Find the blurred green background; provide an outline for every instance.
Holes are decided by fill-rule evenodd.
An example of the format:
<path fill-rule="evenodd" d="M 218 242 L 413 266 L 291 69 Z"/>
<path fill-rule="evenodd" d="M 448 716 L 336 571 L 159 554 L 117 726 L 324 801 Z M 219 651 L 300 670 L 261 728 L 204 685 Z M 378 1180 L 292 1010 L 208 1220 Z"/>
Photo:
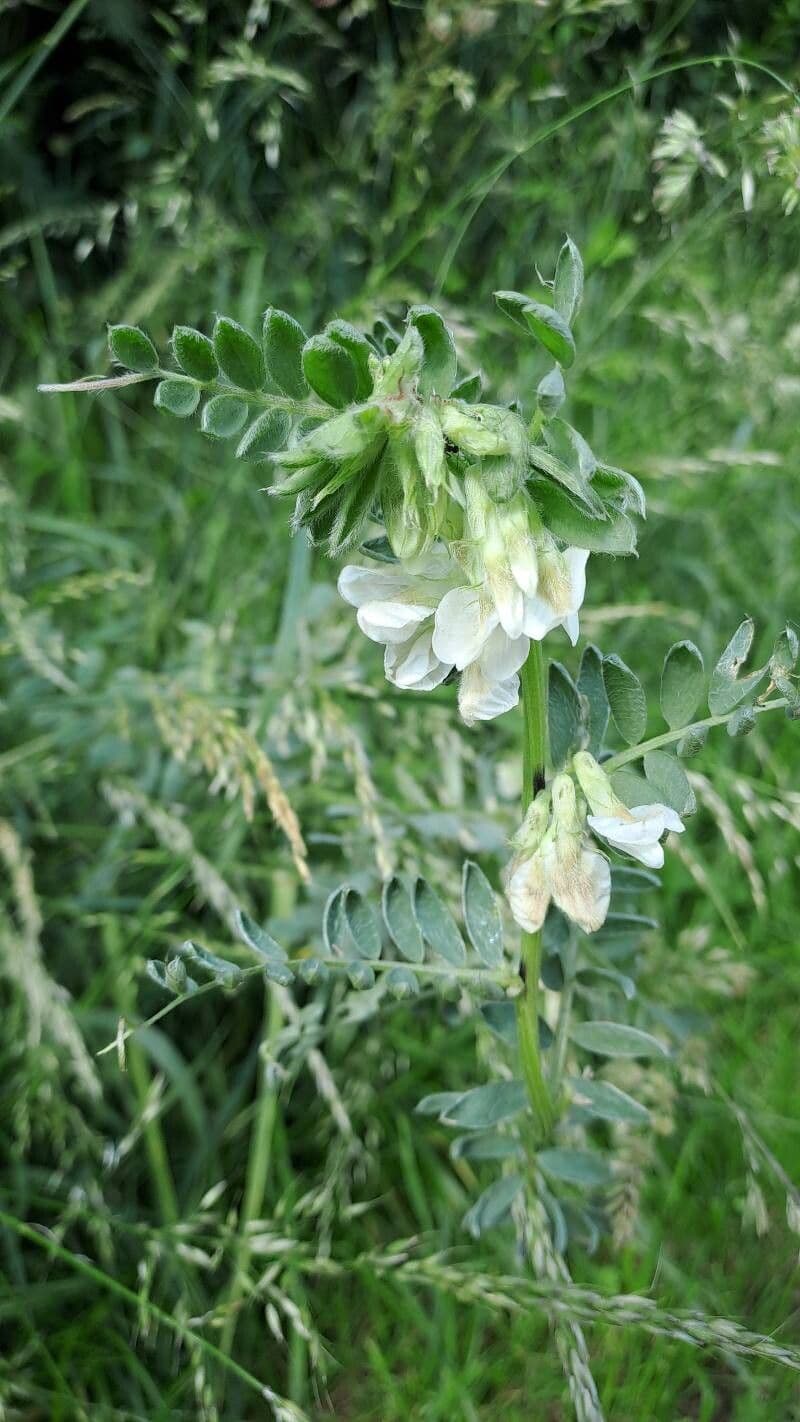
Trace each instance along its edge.
<path fill-rule="evenodd" d="M 442 1130 L 410 1115 L 420 1095 L 474 1081 L 485 1052 L 472 1024 L 425 1000 L 374 1019 L 345 1000 L 326 1016 L 302 1002 L 304 1033 L 253 985 L 186 1005 L 129 1042 L 126 1070 L 99 1048 L 165 1002 L 143 967 L 189 936 L 230 957 L 232 905 L 241 902 L 291 944 L 317 933 L 325 894 L 347 874 L 372 887 L 388 867 L 420 867 L 448 894 L 467 851 L 496 875 L 515 816 L 516 717 L 467 732 L 447 695 L 427 703 L 394 694 L 337 600 L 331 568 L 289 537 L 284 514 L 229 449 L 152 410 L 147 386 L 104 396 L 37 396 L 36 383 L 106 372 L 105 321 L 141 322 L 162 348 L 176 321 L 208 328 L 219 310 L 255 329 L 266 304 L 289 308 L 310 330 L 336 314 L 363 324 L 433 297 L 453 324 L 465 368 L 486 370 L 493 397 L 529 396 L 543 368 L 493 308 L 495 288 L 536 289 L 535 266 L 548 275 L 566 229 L 581 245 L 588 273 L 570 415 L 604 456 L 642 479 L 650 509 L 638 560 L 593 560 L 583 631 L 632 662 L 654 694 L 663 652 L 684 635 L 713 657 L 744 614 L 756 617 L 765 645 L 798 610 L 800 539 L 797 469 L 800 117 L 787 84 L 797 80 L 800 5 L 674 1 L 531 0 L 216 4 L 77 0 L 4 7 L 0 108 L 0 427 L 0 1005 L 0 1206 L 64 1248 L 58 1260 L 10 1227 L 0 1238 L 0 1411 L 8 1419 L 246 1419 L 270 1415 L 270 1405 L 156 1315 L 188 1322 L 296 1408 L 282 1418 L 565 1420 L 572 1414 L 545 1320 L 410 1287 L 362 1261 L 413 1235 L 491 1273 L 515 1266 L 509 1233 L 469 1247 L 459 1223 L 477 1188 L 472 1167 L 451 1160 Z M 798 886 L 797 728 L 767 717 L 746 742 L 719 735 L 692 766 L 700 809 L 656 905 L 664 926 L 641 949 L 649 987 L 667 1007 L 691 1005 L 703 1021 L 677 1072 L 652 1078 L 656 1138 L 624 1144 L 610 1237 L 569 1259 L 575 1279 L 604 1292 L 654 1292 L 661 1302 L 728 1316 L 786 1341 L 798 1338 Z M 601 1400 L 614 1421 L 800 1419 L 797 1375 L 600 1324 L 587 1333 Z M 237 1222 L 259 1129 L 271 1137 L 270 1168 L 247 1263 L 254 1292 L 243 1304 L 228 1282 L 240 1249 Z M 300 821 L 314 878 L 303 888 L 274 816 L 276 776 Z M 281 1082 L 258 1056 L 265 1019 Z M 654 72 L 713 53 L 722 63 Z"/>

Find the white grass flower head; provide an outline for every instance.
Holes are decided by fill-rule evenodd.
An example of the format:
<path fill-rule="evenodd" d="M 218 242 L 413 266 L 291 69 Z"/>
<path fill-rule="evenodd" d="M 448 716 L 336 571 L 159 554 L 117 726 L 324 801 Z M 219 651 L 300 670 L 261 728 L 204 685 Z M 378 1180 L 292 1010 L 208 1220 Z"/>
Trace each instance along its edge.
<path fill-rule="evenodd" d="M 526 597 L 523 630 L 532 640 L 541 640 L 551 631 L 563 626 L 573 646 L 577 643 L 579 635 L 579 611 L 583 603 L 586 587 L 586 565 L 589 555 L 588 550 L 572 547 L 560 551 L 548 532 L 542 531 L 537 539 L 538 581 L 535 595 Z"/>
<path fill-rule="evenodd" d="M 587 818 L 587 822 L 593 833 L 618 851 L 629 856 L 648 868 L 662 868 L 664 861 L 664 850 L 660 841 L 666 830 L 682 834 L 684 826 L 677 812 L 670 807 L 660 803 L 645 804 L 628 808 L 616 795 L 609 779 L 597 761 L 587 752 L 579 752 L 573 759 L 574 769 L 591 811 Z"/>
<path fill-rule="evenodd" d="M 578 801 L 574 783 L 568 774 L 555 776 L 551 789 L 536 796 L 515 839 L 517 852 L 509 867 L 506 889 L 510 907 L 516 921 L 526 932 L 537 932 L 542 926 L 551 901 L 586 933 L 592 933 L 601 927 L 608 913 L 611 887 L 610 867 L 606 858 L 591 846 L 586 835 L 585 808 Z"/>

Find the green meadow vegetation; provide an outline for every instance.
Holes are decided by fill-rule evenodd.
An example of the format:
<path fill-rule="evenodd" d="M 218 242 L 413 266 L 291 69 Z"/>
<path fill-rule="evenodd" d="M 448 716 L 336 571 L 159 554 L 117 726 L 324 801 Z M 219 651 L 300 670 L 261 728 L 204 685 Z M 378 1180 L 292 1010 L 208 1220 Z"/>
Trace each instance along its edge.
<path fill-rule="evenodd" d="M 493 1173 L 417 1102 L 497 1076 L 499 1044 L 479 1016 L 430 992 L 381 1003 L 367 990 L 263 980 L 235 929 L 241 909 L 298 958 L 319 943 L 325 902 L 344 881 L 375 902 L 390 874 L 423 875 L 457 914 L 463 860 L 477 860 L 496 888 L 519 817 L 522 715 L 464 726 L 449 685 L 424 697 L 396 692 L 336 591 L 336 571 L 264 490 L 273 472 L 154 407 L 151 384 L 46 396 L 36 386 L 112 374 L 105 322 L 141 325 L 163 352 L 178 322 L 209 332 L 221 311 L 257 335 L 267 306 L 289 310 L 312 332 L 336 316 L 367 330 L 432 301 L 454 331 L 462 371 L 482 371 L 493 402 L 533 393 L 549 364 L 492 302 L 496 289 L 535 292 L 570 232 L 584 254 L 586 289 L 566 410 L 596 449 L 640 480 L 649 504 L 635 558 L 592 558 L 581 635 L 635 667 L 654 706 L 665 652 L 687 637 L 712 666 L 736 625 L 753 617 L 759 667 L 800 607 L 800 504 L 796 458 L 800 372 L 798 5 L 582 0 L 342 0 L 224 4 L 23 1 L 6 9 L 0 75 L 0 1005 L 0 1416 L 12 1422 L 155 1422 L 159 1419 L 536 1422 L 789 1422 L 800 1417 L 800 1243 L 798 726 L 782 713 L 760 717 L 746 738 L 717 729 L 686 767 L 697 806 L 660 879 L 636 897 L 638 999 L 615 1010 L 677 1044 L 669 1061 L 626 1061 L 617 1081 L 650 1108 L 650 1130 L 608 1129 L 614 1178 L 566 1247 L 569 1271 L 535 1279 L 508 1224 L 473 1237 L 462 1221 Z M 197 994 L 161 968 L 187 940 L 201 946 Z M 602 1412 L 577 1396 L 574 1327 L 582 1328 Z M 546 648 L 576 675 L 580 656 L 559 633 Z"/>

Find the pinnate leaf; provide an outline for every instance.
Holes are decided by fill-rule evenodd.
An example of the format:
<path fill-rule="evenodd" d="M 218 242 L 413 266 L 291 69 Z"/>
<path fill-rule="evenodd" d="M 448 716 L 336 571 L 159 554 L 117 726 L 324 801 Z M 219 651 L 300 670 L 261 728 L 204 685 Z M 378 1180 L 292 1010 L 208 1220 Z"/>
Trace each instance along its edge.
<path fill-rule="evenodd" d="M 554 769 L 560 768 L 579 745 L 582 721 L 581 704 L 577 689 L 565 667 L 560 662 L 550 662 L 548 681 L 548 722 L 551 762 Z"/>
<path fill-rule="evenodd" d="M 308 384 L 324 402 L 336 408 L 343 408 L 356 400 L 358 385 L 358 372 L 352 357 L 343 347 L 326 335 L 318 335 L 306 342 L 302 352 L 302 369 Z"/>
<path fill-rule="evenodd" d="M 767 670 L 765 666 L 741 678 L 739 673 L 749 654 L 754 636 L 754 624 L 751 618 L 746 618 L 739 626 L 720 657 L 712 673 L 708 699 L 709 707 L 713 715 L 725 715 L 758 685 Z"/>
<path fill-rule="evenodd" d="M 524 1084 L 520 1079 L 486 1084 L 463 1093 L 456 1101 L 448 1106 L 441 1118 L 448 1124 L 470 1129 L 485 1129 L 513 1117 L 526 1108 L 528 1098 Z"/>
<path fill-rule="evenodd" d="M 201 415 L 201 428 L 206 435 L 218 439 L 228 439 L 239 432 L 247 419 L 248 409 L 247 403 L 236 395 L 216 395 L 206 402 Z"/>
<path fill-rule="evenodd" d="M 263 317 L 262 344 L 266 368 L 270 379 L 280 392 L 298 401 L 308 396 L 308 386 L 302 369 L 302 351 L 307 339 L 306 333 L 295 319 L 287 313 L 270 306 Z"/>
<path fill-rule="evenodd" d="M 424 879 L 417 879 L 414 893 L 414 911 L 421 932 L 433 952 L 455 966 L 459 966 L 466 961 L 466 949 L 457 925 L 451 913 Z"/>
<path fill-rule="evenodd" d="M 509 1174 L 492 1183 L 479 1197 L 464 1216 L 463 1225 L 473 1237 L 477 1239 L 488 1230 L 502 1223 L 509 1215 L 512 1203 L 523 1187 L 523 1177 L 518 1174 Z"/>
<path fill-rule="evenodd" d="M 399 953 L 409 961 L 420 963 L 424 958 L 424 944 L 409 892 L 404 883 L 396 875 L 384 883 L 382 894 L 382 910 L 384 922 L 389 934 Z"/>
<path fill-rule="evenodd" d="M 597 1188 L 607 1185 L 612 1177 L 610 1167 L 604 1158 L 596 1152 L 577 1149 L 553 1148 L 537 1152 L 537 1163 L 549 1178 L 565 1183 L 585 1188 Z"/>
<path fill-rule="evenodd" d="M 584 282 L 584 270 L 582 258 L 576 245 L 568 235 L 558 255 L 554 280 L 553 297 L 555 309 L 570 326 L 578 312 L 582 301 Z"/>
<path fill-rule="evenodd" d="M 456 379 L 457 359 L 453 338 L 440 313 L 430 306 L 419 305 L 410 308 L 407 319 L 409 324 L 414 325 L 422 337 L 424 353 L 418 384 L 422 396 L 438 395 L 444 399 L 450 395 Z"/>
<path fill-rule="evenodd" d="M 166 379 L 159 382 L 154 393 L 154 405 L 179 418 L 186 418 L 192 415 L 197 408 L 200 396 L 199 388 L 190 382 L 178 379 Z"/>

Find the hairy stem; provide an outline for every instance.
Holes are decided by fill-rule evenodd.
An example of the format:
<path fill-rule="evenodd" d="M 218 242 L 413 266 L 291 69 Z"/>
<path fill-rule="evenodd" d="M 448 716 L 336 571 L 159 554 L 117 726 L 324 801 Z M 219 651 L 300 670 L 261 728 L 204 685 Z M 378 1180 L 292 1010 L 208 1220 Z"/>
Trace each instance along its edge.
<path fill-rule="evenodd" d="M 539 983 L 541 956 L 541 932 L 522 934 L 522 957 L 521 970 L 524 986 L 523 992 L 517 999 L 517 1023 L 521 1066 L 539 1139 L 546 1139 L 553 1125 L 552 1102 L 542 1068 L 538 1021 Z M 546 670 L 541 644 L 533 641 L 521 674 L 522 698 L 524 721 L 523 744 L 523 815 L 544 783 L 547 738 L 547 699 Z"/>

